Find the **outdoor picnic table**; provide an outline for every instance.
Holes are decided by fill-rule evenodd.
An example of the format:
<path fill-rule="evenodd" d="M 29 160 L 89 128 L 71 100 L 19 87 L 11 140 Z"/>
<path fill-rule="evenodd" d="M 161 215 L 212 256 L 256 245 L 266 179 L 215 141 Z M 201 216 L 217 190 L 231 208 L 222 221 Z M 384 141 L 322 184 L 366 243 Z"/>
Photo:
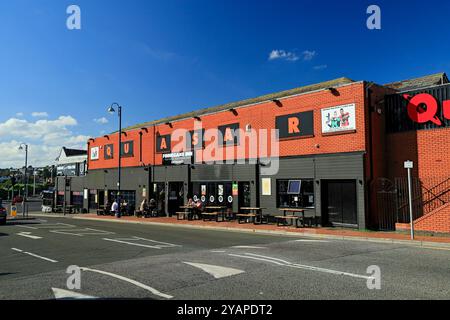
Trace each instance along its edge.
<path fill-rule="evenodd" d="M 289 219 L 293 219 L 293 217 L 297 217 L 294 215 L 297 213 L 301 213 L 301 216 L 297 218 L 297 220 L 301 218 L 302 223 L 302 227 L 305 227 L 305 209 L 297 208 L 281 208 L 278 210 L 283 211 L 285 220 Z M 314 222 L 317 226 L 316 218 L 316 215 L 314 214 Z M 291 212 L 290 216 L 286 213 Z M 278 218 L 281 219 L 283 218 L 279 216 Z M 312 223 L 311 221 L 311 225 L 312 227 Z"/>
<path fill-rule="evenodd" d="M 241 207 L 240 209 L 244 211 L 249 211 L 250 213 L 255 215 L 254 224 L 263 224 L 263 217 L 262 210 L 267 209 L 263 207 Z M 259 217 L 259 223 L 258 221 L 257 217 L 258 219 Z M 268 223 L 267 221 L 266 223 Z"/>
<path fill-rule="evenodd" d="M 225 212 L 227 208 L 226 206 L 206 206 L 205 209 L 206 212 L 203 214 L 206 216 L 215 216 L 217 222 L 221 222 L 225 221 Z M 222 218 L 222 220 L 219 220 L 219 216 L 223 217 Z M 213 212 L 208 212 L 208 211 L 212 211 Z"/>
<path fill-rule="evenodd" d="M 177 219 L 179 220 L 183 220 L 186 218 L 186 214 L 189 221 L 193 219 L 193 212 L 194 206 L 192 205 L 184 205 L 179 207 L 181 208 L 179 209 L 183 209 L 185 211 L 181 212 L 177 212 Z"/>

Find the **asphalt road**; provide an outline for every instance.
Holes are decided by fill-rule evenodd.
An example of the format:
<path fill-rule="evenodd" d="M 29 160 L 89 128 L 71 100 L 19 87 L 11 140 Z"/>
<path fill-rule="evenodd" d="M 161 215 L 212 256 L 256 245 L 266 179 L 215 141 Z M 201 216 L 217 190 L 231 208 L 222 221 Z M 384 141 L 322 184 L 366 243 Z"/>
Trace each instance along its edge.
<path fill-rule="evenodd" d="M 253 300 L 294 299 L 450 299 L 450 248 L 427 248 L 405 245 L 343 240 L 321 240 L 306 238 L 184 228 L 82 220 L 70 218 L 40 218 L 39 220 L 0 226 L 0 299 L 51 299 L 69 297 L 172 299 L 248 299 Z M 68 266 L 81 266 L 80 290 L 66 285 L 71 274 L 66 273 Z M 373 277 L 377 273 L 367 273 L 368 266 L 379 266 L 380 274 L 379 289 L 369 289 L 367 284 L 377 284 Z"/>

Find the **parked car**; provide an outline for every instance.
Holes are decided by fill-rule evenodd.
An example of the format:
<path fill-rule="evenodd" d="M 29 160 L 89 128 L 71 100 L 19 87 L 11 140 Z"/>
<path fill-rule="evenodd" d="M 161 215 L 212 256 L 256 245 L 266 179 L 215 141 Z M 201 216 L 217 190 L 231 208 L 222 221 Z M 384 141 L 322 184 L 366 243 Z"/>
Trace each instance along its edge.
<path fill-rule="evenodd" d="M 6 224 L 7 216 L 7 212 L 5 208 L 3 207 L 2 203 L 2 199 L 0 199 L 0 225 L 4 225 Z"/>

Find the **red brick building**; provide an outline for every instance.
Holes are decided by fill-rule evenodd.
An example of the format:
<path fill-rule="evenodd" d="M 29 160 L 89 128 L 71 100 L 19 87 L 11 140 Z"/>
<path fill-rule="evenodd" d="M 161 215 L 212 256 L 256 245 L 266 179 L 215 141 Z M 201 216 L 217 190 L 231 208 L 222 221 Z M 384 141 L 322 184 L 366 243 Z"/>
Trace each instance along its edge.
<path fill-rule="evenodd" d="M 450 175 L 450 160 L 446 156 L 450 139 L 450 124 L 444 106 L 449 85 L 445 73 L 385 85 L 343 78 L 192 112 L 127 128 L 122 132 L 122 196 L 136 206 L 145 198 L 157 200 L 161 214 L 172 214 L 190 197 L 198 198 L 207 205 L 222 205 L 232 212 L 239 212 L 242 207 L 255 206 L 264 207 L 265 214 L 277 215 L 282 208 L 305 208 L 307 216 L 323 225 L 334 225 L 363 228 L 393 229 L 396 223 L 404 222 L 403 186 L 405 173 L 403 162 L 409 159 L 415 161 L 415 204 L 417 208 L 418 228 L 442 232 L 450 232 L 448 221 L 448 179 Z M 118 132 L 89 140 L 88 174 L 84 177 L 73 177 L 63 193 L 85 191 L 84 208 L 94 209 L 117 196 L 117 170 L 119 157 Z M 403 94 L 417 95 L 424 92 L 435 94 L 439 105 L 441 125 L 437 125 L 435 120 L 419 124 L 408 118 L 408 100 Z M 265 145 L 260 137 L 250 140 L 255 133 L 274 129 L 278 129 L 278 135 Z M 275 167 L 272 157 L 279 158 L 277 173 L 265 174 L 265 169 Z M 223 133 L 225 142 L 213 133 Z"/>

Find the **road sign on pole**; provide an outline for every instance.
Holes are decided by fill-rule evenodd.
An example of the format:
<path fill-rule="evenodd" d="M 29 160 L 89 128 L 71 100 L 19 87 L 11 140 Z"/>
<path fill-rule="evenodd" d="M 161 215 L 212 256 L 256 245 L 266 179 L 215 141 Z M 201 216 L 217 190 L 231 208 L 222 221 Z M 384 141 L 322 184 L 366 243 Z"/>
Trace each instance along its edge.
<path fill-rule="evenodd" d="M 413 216 L 412 197 L 412 188 L 411 173 L 411 169 L 413 169 L 413 165 L 414 166 L 412 161 L 409 160 L 404 162 L 404 168 L 407 169 L 408 175 L 408 190 L 409 204 L 410 224 L 410 229 L 411 239 L 414 240 L 414 225 Z"/>
<path fill-rule="evenodd" d="M 11 206 L 11 215 L 12 217 L 16 217 L 17 215 L 17 207 L 15 206 Z"/>

